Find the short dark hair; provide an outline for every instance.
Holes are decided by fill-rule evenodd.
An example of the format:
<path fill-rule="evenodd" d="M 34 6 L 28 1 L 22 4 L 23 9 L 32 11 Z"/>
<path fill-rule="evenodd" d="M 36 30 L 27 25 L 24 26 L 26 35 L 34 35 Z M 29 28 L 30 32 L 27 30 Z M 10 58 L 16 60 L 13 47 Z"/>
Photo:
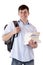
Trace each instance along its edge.
<path fill-rule="evenodd" d="M 27 9 L 29 13 L 29 7 L 26 5 L 21 5 L 20 7 L 19 5 L 18 11 L 21 10 Z"/>

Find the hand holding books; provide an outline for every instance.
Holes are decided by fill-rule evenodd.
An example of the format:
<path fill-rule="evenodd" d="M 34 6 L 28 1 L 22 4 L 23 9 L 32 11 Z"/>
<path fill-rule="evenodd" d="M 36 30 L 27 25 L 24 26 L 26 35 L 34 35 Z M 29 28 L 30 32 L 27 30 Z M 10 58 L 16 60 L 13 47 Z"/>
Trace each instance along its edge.
<path fill-rule="evenodd" d="M 31 32 L 33 33 L 29 32 L 27 34 L 27 31 L 24 37 L 24 44 L 26 45 L 30 43 L 28 43 L 31 39 L 35 42 L 40 43 L 39 37 L 40 33 L 41 32 Z"/>

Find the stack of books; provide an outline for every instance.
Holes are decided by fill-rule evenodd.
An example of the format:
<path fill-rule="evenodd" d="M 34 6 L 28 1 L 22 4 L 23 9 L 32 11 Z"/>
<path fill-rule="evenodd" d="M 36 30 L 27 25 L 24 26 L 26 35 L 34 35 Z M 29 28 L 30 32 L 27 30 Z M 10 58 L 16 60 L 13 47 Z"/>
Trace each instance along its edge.
<path fill-rule="evenodd" d="M 40 38 L 39 40 L 40 32 L 31 32 L 33 33 L 29 32 L 27 33 L 25 33 L 24 39 L 24 43 L 25 45 L 30 43 L 29 42 L 32 38 L 32 40 L 38 42 L 36 43 L 40 43 Z"/>

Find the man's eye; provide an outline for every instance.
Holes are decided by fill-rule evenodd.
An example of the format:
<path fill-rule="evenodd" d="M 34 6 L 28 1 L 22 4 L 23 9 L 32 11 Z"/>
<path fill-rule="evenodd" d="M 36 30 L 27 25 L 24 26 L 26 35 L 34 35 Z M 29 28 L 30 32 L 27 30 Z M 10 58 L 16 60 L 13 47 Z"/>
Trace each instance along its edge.
<path fill-rule="evenodd" d="M 28 13 L 25 11 L 24 12 L 20 12 L 21 14 L 24 13 Z"/>

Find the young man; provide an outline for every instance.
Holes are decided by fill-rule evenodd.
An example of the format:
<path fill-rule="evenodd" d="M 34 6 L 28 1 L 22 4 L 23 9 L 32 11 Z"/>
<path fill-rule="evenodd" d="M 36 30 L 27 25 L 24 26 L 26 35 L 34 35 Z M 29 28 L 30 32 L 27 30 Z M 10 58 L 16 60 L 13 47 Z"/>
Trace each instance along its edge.
<path fill-rule="evenodd" d="M 35 42 L 31 39 L 26 46 L 25 44 L 24 46 L 24 38 L 25 32 L 29 31 L 30 32 L 36 32 L 37 31 L 35 27 L 31 24 L 29 23 L 28 18 L 29 14 L 29 10 L 28 6 L 24 5 L 20 5 L 22 6 L 19 6 L 18 11 L 18 15 L 20 16 L 20 20 L 18 21 L 19 27 L 14 27 L 14 25 L 12 21 L 7 27 L 4 32 L 3 39 L 5 41 L 11 38 L 13 35 L 18 33 L 18 35 L 19 36 L 15 37 L 12 50 L 11 51 L 12 64 L 10 65 L 23 65 L 21 64 L 28 65 L 34 65 L 34 59 L 33 48 L 37 48 L 37 42 L 35 40 Z"/>

